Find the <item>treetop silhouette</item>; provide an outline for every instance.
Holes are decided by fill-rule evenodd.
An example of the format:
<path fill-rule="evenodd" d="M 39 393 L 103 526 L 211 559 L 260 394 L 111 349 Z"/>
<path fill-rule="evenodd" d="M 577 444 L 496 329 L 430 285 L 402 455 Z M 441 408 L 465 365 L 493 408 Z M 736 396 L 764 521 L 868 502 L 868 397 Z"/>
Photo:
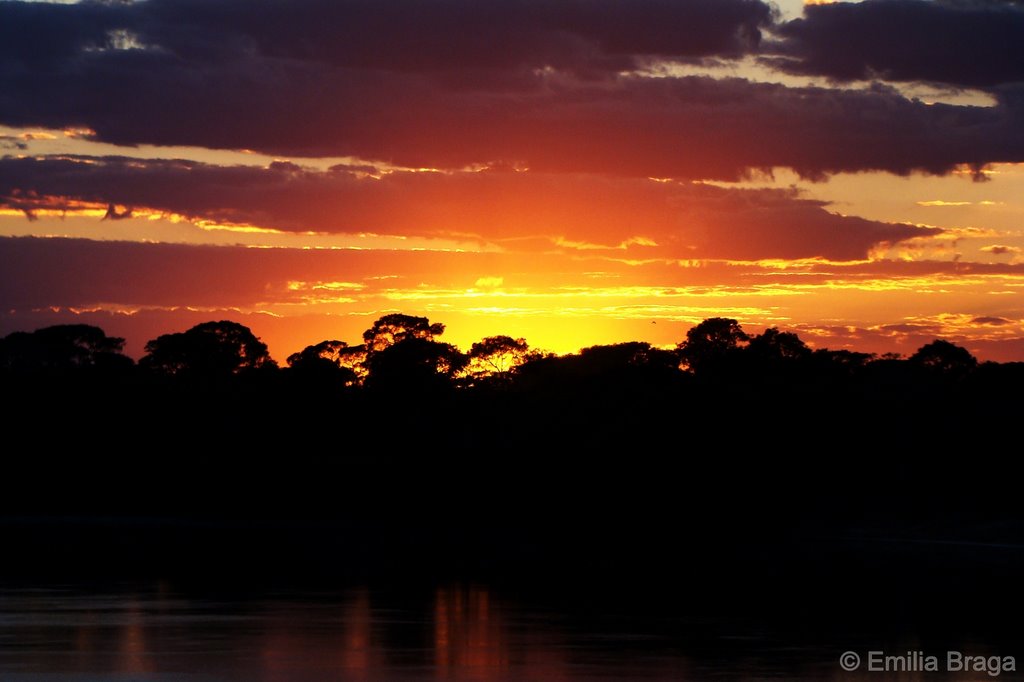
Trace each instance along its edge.
<path fill-rule="evenodd" d="M 140 360 L 139 366 L 155 372 L 173 375 L 214 376 L 227 376 L 248 370 L 277 368 L 276 364 L 270 357 L 267 346 L 254 335 L 249 328 L 235 322 L 224 320 L 202 323 L 180 333 L 166 334 L 148 342 L 145 347 L 147 355 Z"/>
<path fill-rule="evenodd" d="M 301 351 L 290 355 L 287 359 L 288 366 L 294 371 L 307 376 L 328 376 L 346 386 L 355 384 L 366 376 L 363 364 L 366 354 L 363 346 L 350 347 L 346 342 L 337 340 L 326 340 L 317 344 L 308 346 Z"/>
<path fill-rule="evenodd" d="M 81 324 L 50 326 L 31 332 L 15 332 L 0 340 L 0 369 L 24 372 L 54 371 L 58 372 L 84 368 L 123 369 L 134 364 L 131 359 L 123 354 L 125 338 L 109 337 L 98 327 Z"/>
<path fill-rule="evenodd" d="M 794 333 L 781 331 L 775 327 L 765 329 L 762 334 L 749 338 L 747 349 L 751 354 L 765 361 L 798 361 L 807 359 L 812 353 L 811 349 Z"/>
<path fill-rule="evenodd" d="M 471 381 L 508 382 L 516 370 L 524 364 L 541 356 L 539 352 L 531 350 L 525 339 L 511 337 L 504 334 L 485 338 L 473 344 L 468 353 L 468 361 L 464 369 L 464 375 Z"/>
<path fill-rule="evenodd" d="M 750 338 L 735 319 L 717 318 L 708 318 L 687 331 L 686 339 L 677 346 L 681 360 L 694 372 L 706 371 L 721 363 L 732 353 L 745 345 Z"/>
<path fill-rule="evenodd" d="M 910 358 L 910 362 L 933 372 L 947 376 L 964 376 L 974 369 L 978 364 L 976 358 L 966 349 L 944 340 L 935 340 L 917 350 Z"/>
<path fill-rule="evenodd" d="M 391 313 L 383 316 L 375 321 L 372 327 L 364 332 L 363 339 L 368 353 L 380 352 L 395 344 L 410 338 L 432 340 L 436 336 L 440 336 L 445 331 L 445 325 L 441 323 L 431 324 L 428 318 L 412 316 L 399 313 Z"/>
<path fill-rule="evenodd" d="M 556 356 L 531 349 L 525 339 L 498 334 L 478 341 L 465 354 L 453 345 L 437 340 L 446 327 L 422 317 L 393 313 L 379 317 L 363 335 L 364 344 L 351 346 L 343 340 L 325 340 L 290 355 L 286 372 L 304 386 L 325 391 L 362 386 L 377 391 L 489 387 L 539 387 L 603 378 L 635 388 L 645 382 L 661 385 L 688 376 L 715 383 L 753 382 L 765 386 L 799 376 L 800 381 L 842 382 L 858 376 L 890 386 L 929 376 L 947 383 L 964 381 L 995 363 L 980 364 L 968 350 L 943 339 L 924 345 L 908 359 L 843 350 L 811 349 L 794 333 L 771 327 L 752 337 L 732 318 L 710 318 L 692 327 L 674 350 L 658 348 L 642 341 L 588 347 L 573 355 Z M 162 335 L 148 342 L 138 367 L 146 373 L 188 377 L 226 377 L 278 369 L 265 344 L 248 328 L 231 320 L 205 322 L 182 332 Z M 106 336 L 102 329 L 86 325 L 60 325 L 29 332 L 15 332 L 0 340 L 0 372 L 27 374 L 66 372 L 90 367 L 90 371 L 129 371 L 134 363 L 122 353 L 125 339 Z"/>

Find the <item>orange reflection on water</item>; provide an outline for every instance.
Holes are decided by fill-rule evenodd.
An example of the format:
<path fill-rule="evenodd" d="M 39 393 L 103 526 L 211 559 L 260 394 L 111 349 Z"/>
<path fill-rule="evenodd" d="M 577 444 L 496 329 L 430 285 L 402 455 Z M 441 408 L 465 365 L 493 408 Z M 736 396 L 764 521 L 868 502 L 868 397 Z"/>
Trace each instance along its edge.
<path fill-rule="evenodd" d="M 260 655 L 260 679 L 271 681 L 312 680 L 370 680 L 387 679 L 391 674 L 381 643 L 374 636 L 375 617 L 369 595 L 365 590 L 359 590 L 341 605 L 339 614 L 336 605 L 282 604 L 270 618 L 274 625 L 261 634 Z"/>
<path fill-rule="evenodd" d="M 487 680 L 495 679 L 508 668 L 509 660 L 507 637 L 499 611 L 492 608 L 491 599 L 487 590 L 477 587 L 470 587 L 466 589 L 439 589 L 436 594 L 435 605 L 435 664 L 438 677 Z"/>
<path fill-rule="evenodd" d="M 570 679 L 570 669 L 565 649 L 557 632 L 547 629 L 542 633 L 529 628 L 513 627 L 500 605 L 484 587 L 471 586 L 436 590 L 434 620 L 434 648 L 435 676 L 440 679 L 477 680 L 505 680 L 511 677 L 515 679 L 553 681 Z"/>
<path fill-rule="evenodd" d="M 140 605 L 137 600 L 131 599 L 124 613 L 125 622 L 120 631 L 118 651 L 118 669 L 124 673 L 136 674 L 152 672 L 152 667 L 147 657 L 146 640 L 143 620 L 145 616 Z"/>
<path fill-rule="evenodd" d="M 348 679 L 370 680 L 374 671 L 379 672 L 385 665 L 383 653 L 374 641 L 372 632 L 373 616 L 368 593 L 361 589 L 350 604 L 345 608 L 344 615 L 345 628 L 341 653 L 341 664 L 348 674 Z"/>

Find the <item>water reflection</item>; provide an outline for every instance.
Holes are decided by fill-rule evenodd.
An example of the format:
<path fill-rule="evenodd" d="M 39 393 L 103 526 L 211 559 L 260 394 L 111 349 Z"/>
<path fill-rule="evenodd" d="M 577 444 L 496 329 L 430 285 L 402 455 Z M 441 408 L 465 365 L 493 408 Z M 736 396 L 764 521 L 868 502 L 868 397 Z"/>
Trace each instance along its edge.
<path fill-rule="evenodd" d="M 123 626 L 119 629 L 118 664 L 117 669 L 122 672 L 136 674 L 152 672 L 151 663 L 148 656 L 142 606 L 136 598 L 130 596 L 125 604 Z"/>
<path fill-rule="evenodd" d="M 467 590 L 455 589 L 439 589 L 436 594 L 434 614 L 434 661 L 438 677 L 448 679 L 456 674 L 470 680 L 495 680 L 509 668 L 509 657 L 507 635 L 498 610 L 493 611 L 488 590 L 477 587 L 472 587 Z"/>
<path fill-rule="evenodd" d="M 804 643 L 723 630 L 707 634 L 722 624 L 661 619 L 656 623 L 617 618 L 572 618 L 511 603 L 482 585 L 448 585 L 429 592 L 395 595 L 360 589 L 339 593 L 220 598 L 185 596 L 165 587 L 98 594 L 66 589 L 40 590 L 0 589 L 0 680 L 7 682 L 95 682 L 99 680 L 183 680 L 189 682 L 303 682 L 391 680 L 457 680 L 491 682 L 615 679 L 689 680 L 720 676 L 742 679 L 778 677 L 849 682 L 864 677 L 839 671 L 832 646 Z M 870 680 L 948 679 L 944 674 L 872 674 Z M 917 649 L 921 643 L 907 639 L 899 649 Z"/>
<path fill-rule="evenodd" d="M 343 621 L 345 625 L 342 648 L 342 667 L 350 673 L 349 678 L 353 680 L 370 680 L 372 672 L 383 668 L 385 663 L 384 653 L 379 642 L 374 640 L 372 631 L 373 619 L 368 590 L 359 590 L 353 599 L 344 609 Z"/>

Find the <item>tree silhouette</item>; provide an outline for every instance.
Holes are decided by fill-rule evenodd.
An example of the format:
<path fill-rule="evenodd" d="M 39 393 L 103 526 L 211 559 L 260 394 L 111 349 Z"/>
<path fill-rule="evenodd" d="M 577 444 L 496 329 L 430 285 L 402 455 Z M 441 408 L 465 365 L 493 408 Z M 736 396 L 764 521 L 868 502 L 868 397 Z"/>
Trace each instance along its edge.
<path fill-rule="evenodd" d="M 400 341 L 367 355 L 366 366 L 368 373 L 366 385 L 372 389 L 417 390 L 428 390 L 437 389 L 450 385 L 452 379 L 465 365 L 468 359 L 455 346 L 425 338 L 407 337 Z"/>
<path fill-rule="evenodd" d="M 677 370 L 679 357 L 675 352 L 652 347 L 648 342 L 625 342 L 617 344 L 602 345 L 585 348 L 580 351 L 581 363 L 586 373 L 593 374 L 641 368 L 668 369 Z"/>
<path fill-rule="evenodd" d="M 751 338 L 746 348 L 746 352 L 757 360 L 763 362 L 793 362 L 807 359 L 812 353 L 811 349 L 794 333 L 781 331 L 775 327 L 765 329 L 763 333 Z"/>
<path fill-rule="evenodd" d="M 911 363 L 928 370 L 933 373 L 951 378 L 961 378 L 967 375 L 977 367 L 977 360 L 967 349 L 944 340 L 935 340 L 917 350 L 909 359 Z"/>
<path fill-rule="evenodd" d="M 199 324 L 184 332 L 163 335 L 147 343 L 145 347 L 147 355 L 140 360 L 140 367 L 161 373 L 174 375 L 179 374 L 198 376 L 228 376 L 246 370 L 276 367 L 276 363 L 270 358 L 266 344 L 256 337 L 247 326 L 227 320 Z"/>
<path fill-rule="evenodd" d="M 362 364 L 365 359 L 365 351 L 362 346 L 350 347 L 345 341 L 327 340 L 308 347 L 287 357 L 287 362 L 290 368 L 304 377 L 318 376 L 343 385 L 353 385 L 361 379 L 356 367 L 362 370 Z"/>
<path fill-rule="evenodd" d="M 394 313 L 380 317 L 363 335 L 366 351 L 364 366 L 367 373 L 365 385 L 376 390 L 384 388 L 398 390 L 430 390 L 449 385 L 452 379 L 466 364 L 466 356 L 452 345 L 436 341 L 434 337 L 443 334 L 445 327 L 442 323 L 431 323 L 428 318 Z"/>
<path fill-rule="evenodd" d="M 25 372 L 38 371 L 64 371 L 90 367 L 108 370 L 128 368 L 133 364 L 131 359 L 122 354 L 125 339 L 115 337 L 108 337 L 102 329 L 94 326 L 79 324 L 75 325 L 60 325 L 43 328 L 32 332 L 15 332 L 0 340 L 0 368 Z"/>
<path fill-rule="evenodd" d="M 582 349 L 579 354 L 560 356 L 538 354 L 520 367 L 515 374 L 516 385 L 528 391 L 550 394 L 580 392 L 588 399 L 634 390 L 642 386 L 663 388 L 667 385 L 666 380 L 680 376 L 678 355 L 674 351 L 656 348 L 645 342 L 626 342 L 617 344 L 594 346 Z"/>
<path fill-rule="evenodd" d="M 525 339 L 500 335 L 485 338 L 473 344 L 468 353 L 464 372 L 471 381 L 495 381 L 506 383 L 511 380 L 512 372 L 538 354 L 530 349 Z"/>
<path fill-rule="evenodd" d="M 812 354 L 815 364 L 821 367 L 831 367 L 843 373 L 855 373 L 861 370 L 875 358 L 874 354 L 840 349 L 816 349 Z"/>
<path fill-rule="evenodd" d="M 444 332 L 445 326 L 441 323 L 431 324 L 428 318 L 412 316 L 399 313 L 394 313 L 383 316 L 375 321 L 372 327 L 364 332 L 363 339 L 368 353 L 376 353 L 404 340 L 412 338 L 430 340 Z"/>
<path fill-rule="evenodd" d="M 108 387 L 116 397 L 133 390 L 142 402 L 171 404 L 187 394 L 191 402 L 243 404 L 248 396 L 300 418 L 312 406 L 340 407 L 349 419 L 385 418 L 392 402 L 418 415 L 422 407 L 425 422 L 510 409 L 526 430 L 531 420 L 540 420 L 534 434 L 556 434 L 567 422 L 596 432 L 626 434 L 643 414 L 663 418 L 682 409 L 698 410 L 719 398 L 742 409 L 743 396 L 769 388 L 774 399 L 744 413 L 747 420 L 775 418 L 781 409 L 801 410 L 836 421 L 848 413 L 865 417 L 898 404 L 933 405 L 942 400 L 964 400 L 971 409 L 1004 410 L 1024 374 L 1024 363 L 979 363 L 966 349 L 941 339 L 925 345 L 910 357 L 810 348 L 795 334 L 772 327 L 750 337 L 733 318 L 710 318 L 691 328 L 675 350 L 660 349 L 642 341 L 587 347 L 578 353 L 560 356 L 532 351 L 525 340 L 501 335 L 482 338 L 465 353 L 438 338 L 446 328 L 425 318 L 397 313 L 382 316 L 362 335 L 367 343 L 354 346 L 338 339 L 324 340 L 289 356 L 287 371 L 255 371 L 276 368 L 265 345 L 246 326 L 230 321 L 208 322 L 149 341 L 138 371 L 123 353 L 124 339 L 107 337 L 101 329 L 86 325 L 63 325 L 0 337 L 0 373 L 5 381 L 45 402 L 55 395 L 99 395 Z M 155 373 L 183 380 L 152 380 Z M 429 413 L 449 407 L 444 417 Z"/>
<path fill-rule="evenodd" d="M 687 332 L 686 340 L 678 345 L 679 354 L 684 363 L 695 373 L 711 370 L 723 364 L 727 358 L 749 341 L 749 337 L 736 320 L 728 318 L 709 318 L 696 325 Z"/>

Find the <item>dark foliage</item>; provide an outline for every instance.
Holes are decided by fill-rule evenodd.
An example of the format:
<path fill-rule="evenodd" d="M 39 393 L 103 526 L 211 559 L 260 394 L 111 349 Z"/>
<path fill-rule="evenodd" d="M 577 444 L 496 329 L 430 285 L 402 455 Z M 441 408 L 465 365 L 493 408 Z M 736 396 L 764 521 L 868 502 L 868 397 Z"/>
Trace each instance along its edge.
<path fill-rule="evenodd" d="M 166 334 L 148 342 L 145 347 L 147 354 L 139 362 L 141 368 L 164 374 L 175 375 L 214 377 L 228 376 L 246 370 L 275 368 L 276 364 L 270 357 L 267 347 L 247 327 L 231 321 L 204 322 L 182 333 Z"/>
<path fill-rule="evenodd" d="M 123 354 L 124 338 L 107 337 L 102 329 L 87 325 L 58 325 L 37 330 L 31 333 L 15 332 L 0 340 L 0 370 L 17 373 L 65 373 L 76 370 L 95 369 L 110 372 L 121 372 L 135 364 Z"/>
<path fill-rule="evenodd" d="M 556 356 L 531 349 L 526 340 L 494 335 L 472 345 L 468 353 L 438 340 L 445 327 L 426 318 L 397 314 L 381 316 L 363 335 L 364 344 L 352 346 L 341 340 L 325 340 L 287 357 L 288 369 L 278 370 L 264 343 L 245 326 L 229 321 L 210 322 L 150 340 L 137 367 L 122 352 L 124 339 L 107 337 L 101 329 L 84 325 L 61 325 L 30 332 L 15 332 L 0 340 L 0 373 L 7 378 L 59 379 L 88 373 L 93 381 L 127 384 L 135 390 L 159 386 L 161 390 L 180 390 L 195 378 L 219 379 L 227 387 L 244 387 L 269 405 L 298 397 L 289 394 L 314 389 L 325 399 L 372 402 L 390 393 L 443 394 L 452 399 L 492 396 L 496 388 L 509 395 L 499 399 L 533 405 L 558 396 L 560 412 L 571 411 L 593 399 L 616 405 L 625 396 L 644 396 L 644 402 L 671 411 L 675 401 L 706 401 L 728 396 L 734 410 L 753 397 L 774 402 L 759 409 L 758 414 L 770 412 L 778 398 L 810 410 L 812 393 L 834 403 L 869 398 L 875 407 L 926 396 L 928 402 L 955 401 L 969 408 L 992 403 L 999 394 L 1011 393 L 1022 364 L 979 363 L 966 349 L 944 340 L 934 340 L 909 357 L 809 348 L 796 334 L 772 328 L 752 337 L 732 318 L 710 318 L 691 328 L 675 349 L 667 351 L 639 341 L 586 348 L 574 355 Z"/>
<path fill-rule="evenodd" d="M 328 339 L 289 356 L 287 369 L 278 369 L 263 344 L 248 328 L 230 321 L 211 322 L 151 340 L 137 368 L 120 351 L 124 343 L 90 326 L 63 326 L 12 334 L 0 341 L 0 374 L 11 395 L 21 395 L 17 410 L 27 425 L 65 404 L 61 419 L 90 425 L 115 421 L 126 430 L 225 433 L 265 445 L 272 439 L 327 439 L 355 449 L 374 448 L 375 434 L 400 427 L 425 436 L 423 447 L 439 451 L 512 453 L 532 450 L 539 443 L 573 453 L 663 448 L 665 443 L 716 438 L 719 433 L 745 434 L 747 439 L 788 436 L 801 449 L 828 448 L 869 438 L 875 428 L 887 429 L 917 445 L 931 440 L 943 447 L 984 442 L 1021 407 L 1022 363 L 980 363 L 965 349 L 943 340 L 927 344 L 908 359 L 838 350 L 810 349 L 793 333 L 770 328 L 758 335 L 747 334 L 735 319 L 711 318 L 693 327 L 676 349 L 668 350 L 637 342 L 591 347 L 573 355 L 556 356 L 531 349 L 525 340 L 493 335 L 473 345 L 467 353 L 439 340 L 445 326 L 425 318 L 391 313 L 375 321 L 358 346 Z M 262 413 L 303 428 L 298 432 L 274 430 L 254 418 Z"/>
<path fill-rule="evenodd" d="M 291 373 L 307 384 L 313 384 L 316 388 L 324 389 L 348 387 L 357 383 L 360 377 L 355 367 L 360 366 L 365 357 L 364 347 L 360 346 L 351 347 L 344 341 L 326 340 L 290 355 L 287 360 Z"/>

